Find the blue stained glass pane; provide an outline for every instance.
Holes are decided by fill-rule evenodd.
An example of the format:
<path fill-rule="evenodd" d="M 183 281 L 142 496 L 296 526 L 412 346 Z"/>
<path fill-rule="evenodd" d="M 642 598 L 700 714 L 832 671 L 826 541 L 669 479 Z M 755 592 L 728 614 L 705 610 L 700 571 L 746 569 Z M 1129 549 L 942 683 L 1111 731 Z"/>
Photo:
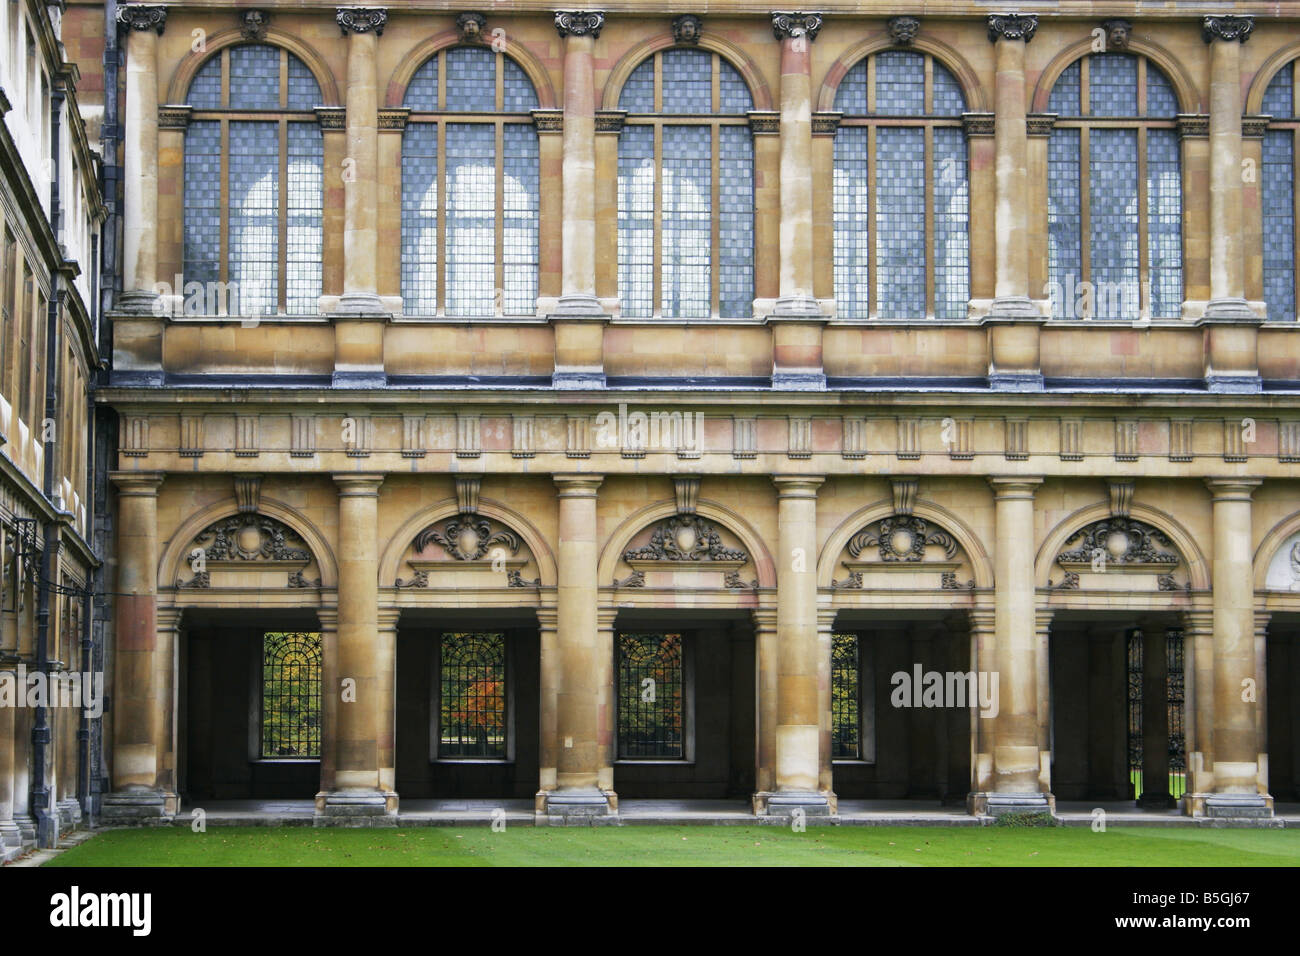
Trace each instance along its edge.
<path fill-rule="evenodd" d="M 1293 75 L 1294 63 L 1288 63 L 1274 75 L 1266 89 L 1262 104 L 1262 113 L 1278 119 L 1289 119 L 1295 117 Z"/>
<path fill-rule="evenodd" d="M 933 66 L 933 115 L 950 116 L 959 115 L 965 111 L 965 101 L 960 86 L 953 75 L 945 67 L 934 61 Z"/>
<path fill-rule="evenodd" d="M 438 170 L 437 127 L 434 123 L 409 123 L 403 133 L 402 152 L 402 234 L 401 267 L 403 306 L 405 314 L 434 314 L 437 310 L 437 252 Z"/>
<path fill-rule="evenodd" d="M 1182 206 L 1180 148 L 1177 132 L 1173 130 L 1152 129 L 1147 132 L 1148 251 L 1151 316 L 1155 318 L 1178 318 L 1182 310 L 1182 267 L 1181 216 Z"/>
<path fill-rule="evenodd" d="M 720 60 L 719 90 L 720 96 L 719 112 L 725 114 L 738 114 L 745 113 L 753 109 L 753 100 L 747 84 L 736 69 L 724 60 Z"/>
<path fill-rule="evenodd" d="M 654 113 L 654 57 L 647 57 L 633 71 L 620 92 L 619 109 L 632 113 Z"/>
<path fill-rule="evenodd" d="M 1100 319 L 1137 319 L 1140 302 L 1139 271 L 1139 217 L 1137 171 L 1137 131 L 1133 129 L 1093 129 L 1090 136 L 1090 179 L 1089 184 L 1091 279 L 1094 297 L 1094 315 Z"/>
<path fill-rule="evenodd" d="M 289 53 L 288 58 L 288 108 L 292 110 L 310 110 L 324 103 L 315 78 L 303 62 Z"/>
<path fill-rule="evenodd" d="M 450 315 L 481 316 L 495 314 L 495 127 L 487 124 L 447 124 L 445 193 L 446 213 L 446 313 Z"/>
<path fill-rule="evenodd" d="M 924 55 L 898 51 L 887 51 L 875 55 L 875 113 L 882 115 L 922 115 L 924 111 Z"/>
<path fill-rule="evenodd" d="M 719 193 L 720 245 L 718 261 L 720 294 L 720 316 L 725 317 L 747 317 L 753 314 L 754 282 L 754 205 L 753 182 L 753 138 L 749 128 L 741 126 L 722 126 L 719 131 Z"/>
<path fill-rule="evenodd" d="M 876 253 L 879 303 L 878 314 L 881 318 L 920 318 L 926 315 L 925 183 L 924 132 L 921 128 L 882 127 L 877 130 L 877 163 Z"/>
<path fill-rule="evenodd" d="M 279 162 L 279 123 L 264 121 L 232 121 L 229 125 L 228 195 L 229 199 L 228 277 L 237 287 L 241 314 L 275 314 L 278 303 Z"/>
<path fill-rule="evenodd" d="M 536 129 L 532 124 L 505 124 L 504 129 L 504 184 L 503 284 L 502 303 L 503 313 L 509 315 L 535 315 L 537 310 L 538 274 L 539 147 Z"/>
<path fill-rule="evenodd" d="M 1089 87 L 1090 111 L 1092 116 L 1117 116 L 1132 117 L 1138 115 L 1137 100 L 1137 58 L 1126 54 L 1094 54 L 1089 59 Z"/>
<path fill-rule="evenodd" d="M 221 210 L 220 191 L 221 145 L 220 122 L 212 121 L 192 121 L 184 133 L 184 229 L 183 274 L 185 283 L 193 281 L 206 283 L 219 281 L 219 251 Z"/>
<path fill-rule="evenodd" d="M 1147 115 L 1151 117 L 1172 118 L 1178 114 L 1178 103 L 1171 84 L 1162 72 L 1148 60 L 1146 72 L 1147 94 Z"/>
<path fill-rule="evenodd" d="M 1264 215 L 1263 226 L 1263 262 L 1264 296 L 1268 306 L 1268 319 L 1276 321 L 1295 321 L 1297 317 L 1295 291 L 1296 275 L 1295 235 L 1296 231 L 1294 165 L 1295 133 L 1291 130 L 1268 130 L 1263 144 L 1262 193 Z"/>
<path fill-rule="evenodd" d="M 647 317 L 653 314 L 654 220 L 654 127 L 629 125 L 620 132 L 618 168 L 618 250 L 619 290 L 622 315 L 632 317 Z"/>
<path fill-rule="evenodd" d="M 867 60 L 864 58 L 857 63 L 846 73 L 837 89 L 834 109 L 848 116 L 862 116 L 867 114 Z"/>
<path fill-rule="evenodd" d="M 867 318 L 869 314 L 869 285 L 868 128 L 856 126 L 839 128 L 834 139 L 833 215 L 833 265 L 835 293 L 838 316 L 846 318 Z"/>
<path fill-rule="evenodd" d="M 1080 69 L 1080 61 L 1075 61 L 1062 72 L 1055 84 L 1050 95 L 1048 111 L 1057 114 L 1061 117 L 1076 117 L 1080 115 L 1081 90 Z"/>
<path fill-rule="evenodd" d="M 496 55 L 490 50 L 468 47 L 457 47 L 445 51 L 446 67 L 446 111 L 489 112 L 495 111 L 496 97 L 495 93 Z"/>
<path fill-rule="evenodd" d="M 318 312 L 322 285 L 323 242 L 322 220 L 323 212 L 323 138 L 318 124 L 311 122 L 292 122 L 287 125 L 287 180 L 286 311 L 290 314 L 314 314 Z"/>
<path fill-rule="evenodd" d="M 266 45 L 257 44 L 233 47 L 230 51 L 229 65 L 230 71 L 230 107 L 234 109 L 277 109 L 280 105 L 280 49 Z"/>
<path fill-rule="evenodd" d="M 435 111 L 439 109 L 438 96 L 438 78 L 439 58 L 436 54 L 420 66 L 413 76 L 406 90 L 403 103 L 404 107 L 419 111 Z"/>
<path fill-rule="evenodd" d="M 662 52 L 662 97 L 664 113 L 709 113 L 713 112 L 712 93 L 712 69 L 713 55 L 706 51 L 691 49 L 669 49 Z"/>
<path fill-rule="evenodd" d="M 711 311 L 710 269 L 711 265 L 711 129 L 707 127 L 665 126 L 663 130 L 662 157 L 662 186 L 663 192 L 661 246 L 661 314 L 667 317 L 708 317 Z"/>
<path fill-rule="evenodd" d="M 221 107 L 221 56 L 217 54 L 210 57 L 200 68 L 191 82 L 188 93 L 187 103 L 196 109 L 216 109 Z"/>
<path fill-rule="evenodd" d="M 503 57 L 504 71 L 504 112 L 525 112 L 539 108 L 539 102 L 532 84 L 521 67 L 508 57 Z"/>
<path fill-rule="evenodd" d="M 1081 280 L 1082 255 L 1081 246 L 1081 197 L 1080 130 L 1058 128 L 1051 131 L 1048 146 L 1048 251 L 1050 288 L 1046 292 L 1052 300 L 1053 316 L 1058 318 L 1075 317 L 1076 286 Z"/>
<path fill-rule="evenodd" d="M 941 319 L 961 319 L 966 317 L 970 295 L 969 232 L 969 190 L 965 133 L 960 128 L 938 127 L 934 130 L 934 258 L 935 316 Z"/>

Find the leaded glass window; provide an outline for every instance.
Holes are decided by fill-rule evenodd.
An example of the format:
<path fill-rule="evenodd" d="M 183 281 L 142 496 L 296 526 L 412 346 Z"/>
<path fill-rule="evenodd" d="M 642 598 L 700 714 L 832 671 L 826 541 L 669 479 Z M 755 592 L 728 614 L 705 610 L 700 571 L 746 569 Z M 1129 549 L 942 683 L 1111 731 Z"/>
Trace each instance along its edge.
<path fill-rule="evenodd" d="M 507 728 L 506 645 L 505 634 L 498 632 L 450 632 L 442 634 L 439 646 L 439 711 L 438 756 L 444 759 L 469 758 L 502 760 L 507 758 Z"/>
<path fill-rule="evenodd" d="M 1296 109 L 1300 94 L 1296 89 L 1297 73 L 1294 62 L 1287 64 L 1274 75 L 1265 92 L 1261 111 L 1273 118 L 1264 135 L 1261 177 L 1263 220 L 1263 283 L 1268 319 L 1275 321 L 1295 321 L 1297 317 L 1297 271 L 1296 266 L 1297 224 L 1300 220 L 1296 186 L 1298 172 L 1296 139 L 1300 126 L 1300 110 Z"/>
<path fill-rule="evenodd" d="M 754 197 L 753 142 L 746 115 L 754 106 L 747 84 L 733 66 L 717 54 L 697 49 L 668 49 L 646 59 L 633 72 L 622 88 L 618 109 L 628 112 L 618 147 L 618 281 L 622 316 L 663 318 L 748 317 L 754 312 Z"/>
<path fill-rule="evenodd" d="M 858 760 L 863 758 L 861 709 L 862 697 L 859 636 L 853 633 L 835 633 L 832 637 L 831 679 L 832 705 L 832 759 Z"/>
<path fill-rule="evenodd" d="M 679 633 L 619 633 L 617 641 L 617 730 L 619 759 L 684 759 L 686 755 L 684 637 Z"/>
<path fill-rule="evenodd" d="M 836 93 L 835 110 L 843 114 L 834 144 L 833 205 L 833 271 L 837 312 L 843 318 L 921 318 L 960 319 L 966 317 L 970 294 L 968 158 L 961 114 L 966 110 L 964 96 L 954 76 L 930 55 L 905 51 L 885 51 L 859 61 L 844 77 Z"/>
<path fill-rule="evenodd" d="M 320 633 L 288 632 L 268 632 L 263 635 L 261 713 L 261 757 L 274 759 L 319 758 L 321 738 L 321 688 L 322 642 Z"/>
<path fill-rule="evenodd" d="M 229 47 L 206 60 L 191 82 L 186 103 L 194 110 L 186 131 L 183 166 L 184 192 L 184 241 L 182 269 L 185 283 L 203 283 L 205 308 L 245 315 L 317 314 L 322 287 L 323 227 L 323 138 L 314 108 L 323 104 L 320 88 L 307 66 L 287 51 L 264 43 Z"/>
<path fill-rule="evenodd" d="M 407 88 L 404 104 L 411 111 L 402 142 L 402 224 L 401 279 L 405 314 L 468 316 L 535 315 L 538 291 L 540 162 L 537 132 L 530 113 L 540 105 L 535 90 L 523 70 L 504 54 L 477 47 L 455 47 L 434 55 L 418 69 Z"/>
<path fill-rule="evenodd" d="M 1182 208 L 1181 151 L 1175 123 L 1179 105 L 1167 77 L 1145 58 L 1129 54 L 1109 53 L 1088 55 L 1067 67 L 1054 85 L 1047 109 L 1059 115 L 1048 144 L 1048 290 L 1054 317 L 1115 319 L 1178 318 L 1182 308 Z"/>

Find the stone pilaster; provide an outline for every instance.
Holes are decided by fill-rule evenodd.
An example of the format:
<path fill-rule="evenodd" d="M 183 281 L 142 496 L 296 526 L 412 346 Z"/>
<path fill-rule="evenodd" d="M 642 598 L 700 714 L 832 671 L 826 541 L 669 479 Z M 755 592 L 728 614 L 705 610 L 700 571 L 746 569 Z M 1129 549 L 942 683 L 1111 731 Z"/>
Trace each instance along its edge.
<path fill-rule="evenodd" d="M 775 790 L 759 802 L 769 815 L 789 814 L 799 809 L 810 815 L 828 815 L 831 811 L 829 794 L 821 790 L 821 697 L 818 686 L 820 665 L 816 571 L 817 549 L 816 510 L 817 489 L 825 481 L 821 476 L 777 475 L 772 478 L 778 492 L 778 546 L 776 631 L 777 651 L 775 753 Z"/>
<path fill-rule="evenodd" d="M 1206 16 L 1203 22 L 1203 36 L 1210 45 L 1210 106 L 1209 129 L 1210 163 L 1210 298 L 1203 318 L 1205 379 L 1211 392 L 1257 392 L 1262 389 L 1257 352 L 1259 318 L 1245 299 L 1245 255 L 1243 225 L 1241 46 L 1253 31 L 1253 18 L 1238 16 Z"/>
<path fill-rule="evenodd" d="M 814 293 L 814 231 L 811 47 L 823 23 L 820 13 L 772 13 L 773 31 L 781 43 L 780 130 L 780 216 L 779 239 L 780 256 L 779 293 L 773 313 L 766 319 L 773 333 L 773 388 L 824 390 L 826 383 L 822 351 L 822 331 L 826 321 Z"/>
<path fill-rule="evenodd" d="M 340 680 L 338 672 L 338 647 L 337 643 L 338 617 L 337 606 L 316 609 L 322 641 L 321 696 L 322 725 L 320 763 L 320 793 L 327 793 L 335 788 L 335 774 L 338 709 L 340 702 Z"/>
<path fill-rule="evenodd" d="M 837 813 L 837 800 L 833 787 L 832 722 L 832 696 L 831 687 L 832 653 L 834 627 L 837 611 L 823 606 L 817 613 L 817 668 L 818 710 L 820 722 L 819 745 L 819 792 L 826 795 L 831 814 Z"/>
<path fill-rule="evenodd" d="M 1035 656 L 1036 690 L 1037 743 L 1039 754 L 1039 787 L 1042 793 L 1051 793 L 1051 693 L 1049 648 L 1051 625 L 1053 614 L 1051 610 L 1035 610 L 1034 652 Z"/>
<path fill-rule="evenodd" d="M 1185 690 L 1187 770 L 1185 810 L 1188 815 L 1200 816 L 1204 814 L 1206 797 L 1213 792 L 1214 668 L 1214 628 L 1213 613 L 1206 611 L 1188 611 L 1183 613 Z"/>
<path fill-rule="evenodd" d="M 158 38 L 165 29 L 167 7 L 125 3 L 117 10 L 117 22 L 126 33 L 126 92 L 123 125 L 124 184 L 122 281 L 123 292 L 116 302 L 119 311 L 151 314 L 157 301 L 158 261 L 157 225 L 158 221 Z"/>
<path fill-rule="evenodd" d="M 22 839 L 20 829 L 14 818 L 15 802 L 14 780 L 15 744 L 15 716 L 17 707 L 0 707 L 0 862 L 4 862 L 19 852 Z M 7 661 L 0 669 L 0 674 L 7 675 L 7 679 L 17 679 L 13 665 Z"/>
<path fill-rule="evenodd" d="M 1028 174 L 1029 161 L 1025 61 L 1025 49 L 1037 29 L 1037 15 L 1006 14 L 988 16 L 988 36 L 995 45 L 995 255 L 994 302 L 984 321 L 988 334 L 990 387 L 998 390 L 1037 391 L 1043 388 L 1039 348 L 1039 333 L 1044 317 L 1029 295 L 1030 264 L 1029 243 L 1033 194 Z"/>
<path fill-rule="evenodd" d="M 397 730 L 396 659 L 396 639 L 400 609 L 395 607 L 378 608 L 377 617 L 376 681 L 380 710 L 380 724 L 377 738 L 380 787 L 384 792 L 396 794 L 395 770 L 395 749 Z"/>
<path fill-rule="evenodd" d="M 968 808 L 973 814 L 985 813 L 988 793 L 993 790 L 993 760 L 996 724 L 993 715 L 983 716 L 977 701 L 971 703 L 971 762 L 971 791 L 968 797 Z M 993 671 L 996 651 L 995 612 L 987 608 L 978 608 L 969 612 L 970 668 L 978 674 Z"/>
<path fill-rule="evenodd" d="M 332 766 L 333 788 L 316 795 L 316 824 L 396 825 L 397 795 L 392 789 L 392 736 L 384 734 L 392 728 L 394 632 L 391 620 L 381 627 L 378 604 L 377 559 L 378 492 L 383 475 L 352 473 L 334 475 L 339 497 L 338 554 L 338 614 L 334 661 L 327 669 L 335 680 L 334 686 L 323 686 L 323 695 L 335 695 Z"/>
<path fill-rule="evenodd" d="M 596 296 L 596 98 L 594 68 L 594 43 L 604 25 L 604 13 L 589 11 L 556 11 L 555 26 L 564 41 L 564 81 L 562 159 L 562 200 L 561 295 L 555 311 L 550 317 L 555 337 L 555 361 L 551 383 L 558 388 L 603 388 L 605 381 L 603 358 L 604 325 L 608 320 Z"/>
<path fill-rule="evenodd" d="M 1254 645 L 1257 680 L 1255 714 L 1256 738 L 1258 755 L 1257 760 L 1257 789 L 1260 794 L 1269 794 L 1269 752 L 1267 678 L 1267 635 L 1269 622 L 1271 615 L 1267 613 L 1255 613 Z"/>
<path fill-rule="evenodd" d="M 556 789 L 547 794 L 545 812 L 559 822 L 572 818 L 591 819 L 606 817 L 617 811 L 606 745 L 602 745 L 600 705 L 610 673 L 602 661 L 613 656 L 612 645 L 602 645 L 610 631 L 601 627 L 597 602 L 597 491 L 603 477 L 583 474 L 555 475 L 559 503 L 557 617 L 556 729 L 557 745 Z M 611 779 L 602 787 L 602 769 Z"/>
<path fill-rule="evenodd" d="M 112 792 L 103 798 L 103 816 L 106 821 L 134 821 L 165 818 L 175 797 L 162 786 L 164 740 L 167 726 L 165 714 L 172 702 L 165 696 L 170 683 L 160 684 L 159 671 L 172 663 L 163 659 L 166 649 L 159 646 L 156 580 L 158 556 L 157 519 L 157 495 L 164 476 L 157 472 L 111 472 L 110 477 L 117 490 L 117 573 L 114 604 L 114 684 L 112 698 Z"/>
<path fill-rule="evenodd" d="M 759 608 L 752 612 L 756 652 L 758 725 L 755 812 L 760 812 L 763 795 L 770 793 L 776 787 L 775 762 L 776 754 L 777 698 L 777 613 L 775 608 Z"/>
<path fill-rule="evenodd" d="M 539 607 L 536 612 L 539 630 L 539 789 L 535 799 L 535 811 L 545 813 L 547 796 L 557 787 L 558 740 L 557 735 L 557 691 L 559 675 L 557 628 L 558 618 L 556 607 Z"/>
<path fill-rule="evenodd" d="M 171 816 L 179 810 L 177 774 L 177 756 L 179 752 L 178 727 L 178 708 L 179 654 L 182 611 L 175 608 L 157 608 L 156 617 L 157 648 L 154 679 L 158 692 L 158 704 L 161 711 L 158 732 L 157 751 L 159 755 L 158 783 L 165 797 L 165 810 Z"/>
<path fill-rule="evenodd" d="M 1272 799 L 1258 790 L 1259 748 L 1256 725 L 1256 710 L 1260 707 L 1258 690 L 1262 680 L 1257 661 L 1252 556 L 1252 494 L 1261 481 L 1250 478 L 1206 479 L 1213 501 L 1213 712 L 1214 791 L 1205 798 L 1207 816 L 1269 816 L 1272 812 Z"/>
<path fill-rule="evenodd" d="M 1034 573 L 1034 495 L 1041 477 L 990 477 L 995 503 L 995 541 L 994 672 L 998 677 L 998 705 L 992 761 L 993 790 L 987 793 L 983 808 L 994 815 L 1012 811 L 1049 811 L 1052 806 L 1051 795 L 1042 790 L 1040 779 L 1043 772 L 1039 738 L 1037 634 L 1039 630 L 1036 611 Z"/>

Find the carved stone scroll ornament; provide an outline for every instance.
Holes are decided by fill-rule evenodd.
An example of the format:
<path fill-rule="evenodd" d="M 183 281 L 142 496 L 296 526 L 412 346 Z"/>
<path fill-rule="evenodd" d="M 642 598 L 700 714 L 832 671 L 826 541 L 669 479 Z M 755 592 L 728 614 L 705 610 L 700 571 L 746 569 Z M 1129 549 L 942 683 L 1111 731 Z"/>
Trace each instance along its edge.
<path fill-rule="evenodd" d="M 1172 548 L 1173 544 L 1162 531 L 1143 522 L 1123 517 L 1112 517 L 1091 524 L 1077 531 L 1065 542 L 1067 546 L 1077 541 L 1079 546 L 1059 552 L 1057 563 L 1091 563 L 1099 550 L 1107 563 L 1120 565 L 1129 564 L 1155 564 L 1178 565 L 1181 560 L 1177 552 L 1164 550 L 1157 546 Z"/>
<path fill-rule="evenodd" d="M 154 31 L 161 36 L 164 32 L 167 15 L 167 7 L 141 4 L 125 4 L 117 8 L 117 21 L 120 26 L 129 31 Z"/>
<path fill-rule="evenodd" d="M 957 544 L 951 536 L 940 530 L 931 531 L 927 520 L 913 516 L 896 515 L 872 524 L 852 537 L 846 546 L 852 558 L 858 558 L 865 549 L 873 547 L 877 549 L 879 560 L 889 562 L 908 561 L 923 561 L 927 545 L 943 547 L 945 558 L 951 560 L 957 552 Z"/>
<path fill-rule="evenodd" d="M 320 587 L 321 583 L 320 579 L 313 580 L 305 578 L 302 569 L 298 569 L 291 572 L 288 577 L 288 587 L 297 589 L 308 588 L 316 588 Z"/>
<path fill-rule="evenodd" d="M 758 580 L 752 579 L 748 582 L 742 580 L 738 569 L 732 569 L 725 574 L 724 579 L 724 587 L 728 589 L 738 589 L 742 590 L 746 589 L 755 590 L 758 588 Z"/>
<path fill-rule="evenodd" d="M 689 561 L 748 561 L 748 555 L 744 550 L 725 548 L 718 533 L 711 524 L 695 515 L 677 515 L 662 522 L 657 526 L 648 545 L 641 548 L 625 551 L 623 561 L 646 560 Z"/>
<path fill-rule="evenodd" d="M 561 36 L 584 36 L 589 34 L 594 38 L 598 38 L 605 21 L 605 13 L 598 11 L 555 11 L 555 25 L 558 32 Z"/>
<path fill-rule="evenodd" d="M 475 561 L 485 556 L 493 545 L 503 545 L 509 549 L 511 556 L 519 551 L 519 539 L 512 533 L 504 529 L 493 532 L 488 520 L 469 515 L 461 515 L 446 522 L 442 529 L 430 527 L 421 532 L 416 538 L 414 544 L 417 551 L 423 551 L 431 543 L 439 544 L 452 558 L 461 561 Z"/>
<path fill-rule="evenodd" d="M 256 514 L 238 514 L 211 524 L 195 537 L 195 544 L 203 548 L 205 559 L 209 561 L 310 561 L 313 555 L 305 548 L 292 545 L 303 543 L 294 531 L 276 519 Z"/>
<path fill-rule="evenodd" d="M 785 12 L 774 12 L 771 14 L 774 34 L 778 40 L 788 38 L 806 37 L 810 41 L 814 41 L 823 24 L 823 16 L 819 13 Z"/>
<path fill-rule="evenodd" d="M 522 578 L 521 570 L 515 569 L 508 569 L 507 576 L 508 587 L 513 588 L 519 588 L 540 587 L 540 578 L 529 581 Z"/>
<path fill-rule="evenodd" d="M 629 576 L 621 580 L 616 578 L 613 583 L 616 588 L 641 588 L 645 587 L 646 576 L 644 571 L 640 569 L 634 569 Z"/>
<path fill-rule="evenodd" d="M 408 580 L 400 578 L 396 579 L 395 583 L 395 587 L 399 589 L 422 588 L 428 588 L 428 571 L 424 569 L 415 570 L 412 578 Z"/>
<path fill-rule="evenodd" d="M 361 34 L 373 31 L 378 36 L 382 36 L 388 17 L 387 8 L 361 7 L 348 7 L 336 9 L 336 21 L 344 37 L 350 33 Z"/>
<path fill-rule="evenodd" d="M 988 16 L 988 34 L 990 42 L 995 42 L 999 39 L 1031 41 L 1036 31 L 1038 23 L 1038 15 L 1028 14 L 997 14 Z"/>
<path fill-rule="evenodd" d="M 1205 16 L 1203 20 L 1203 39 L 1207 44 L 1217 39 L 1227 42 L 1246 42 L 1253 31 L 1254 23 L 1253 16 L 1231 15 L 1220 15 L 1216 16 Z"/>

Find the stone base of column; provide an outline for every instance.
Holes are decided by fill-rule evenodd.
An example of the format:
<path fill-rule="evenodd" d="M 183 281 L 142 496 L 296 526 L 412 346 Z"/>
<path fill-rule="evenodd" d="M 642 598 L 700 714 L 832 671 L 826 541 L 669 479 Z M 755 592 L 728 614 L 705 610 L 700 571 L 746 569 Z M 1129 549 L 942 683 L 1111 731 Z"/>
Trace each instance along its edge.
<path fill-rule="evenodd" d="M 821 306 L 815 298 L 805 295 L 795 295 L 777 298 L 771 315 L 778 318 L 784 317 L 819 318 L 823 317 Z"/>
<path fill-rule="evenodd" d="M 22 832 L 13 820 L 0 822 L 0 863 L 6 862 L 19 856 L 24 850 Z"/>
<path fill-rule="evenodd" d="M 378 317 L 391 317 L 390 313 L 377 293 L 367 292 L 346 292 L 339 297 L 338 302 L 333 314 L 351 316 Z"/>
<path fill-rule="evenodd" d="M 554 333 L 554 363 L 551 383 L 553 388 L 571 390 L 604 389 L 606 385 L 603 355 L 604 325 L 610 320 L 596 296 L 587 294 L 564 295 L 558 300 L 556 311 L 547 316 Z"/>
<path fill-rule="evenodd" d="M 1022 814 L 1042 814 L 1055 815 L 1055 803 L 1053 794 L 1037 792 L 1012 793 L 1007 792 L 976 792 L 968 795 L 967 802 L 968 811 L 971 815 L 997 817 L 1013 813 Z"/>
<path fill-rule="evenodd" d="M 557 826 L 616 825 L 620 824 L 616 795 L 611 791 L 593 788 L 583 789 L 546 791 L 537 795 L 542 808 L 537 813 L 536 823 L 540 825 Z"/>
<path fill-rule="evenodd" d="M 116 297 L 114 304 L 114 311 L 135 314 L 156 314 L 160 309 L 160 297 L 157 292 L 146 290 L 130 290 L 122 293 Z"/>
<path fill-rule="evenodd" d="M 61 831 L 76 829 L 81 823 L 82 811 L 80 804 L 74 797 L 58 801 L 56 805 L 56 811 Z"/>
<path fill-rule="evenodd" d="M 772 330 L 773 369 L 770 386 L 775 390 L 806 391 L 824 391 L 827 386 L 823 356 L 822 335 L 827 320 L 817 300 L 808 295 L 782 297 L 777 300 L 773 311 L 765 318 L 765 322 Z"/>
<path fill-rule="evenodd" d="M 170 823 L 174 815 L 168 809 L 168 795 L 160 790 L 151 790 L 141 788 L 107 794 L 102 797 L 100 817 L 103 825 L 161 825 Z"/>
<path fill-rule="evenodd" d="M 1039 342 L 1041 325 L 1047 320 L 1029 297 L 1002 297 L 994 300 L 989 312 L 979 323 L 987 329 L 989 361 L 987 378 L 990 389 L 997 391 L 1024 392 L 1035 392 L 1044 390 L 1044 378 L 1041 372 Z"/>
<path fill-rule="evenodd" d="M 834 795 L 813 791 L 775 791 L 773 792 L 758 792 L 753 795 L 753 807 L 755 816 L 790 818 L 801 812 L 807 817 L 828 818 L 835 815 L 838 807 Z"/>
<path fill-rule="evenodd" d="M 396 827 L 398 822 L 398 796 L 395 792 L 372 790 L 336 790 L 317 794 L 313 826 L 318 827 Z"/>
<path fill-rule="evenodd" d="M 1214 320 L 1243 320 L 1249 322 L 1256 322 L 1260 321 L 1245 299 L 1234 297 L 1224 297 L 1210 300 L 1206 305 L 1204 318 Z"/>
<path fill-rule="evenodd" d="M 1213 819 L 1265 819 L 1273 817 L 1273 805 L 1271 797 L 1263 794 L 1206 794 L 1204 800 L 1204 816 Z"/>
<path fill-rule="evenodd" d="M 589 317 L 602 318 L 606 317 L 597 297 L 591 294 L 570 294 L 561 296 L 557 301 L 556 310 L 551 316 L 563 318 L 574 317 Z"/>
<path fill-rule="evenodd" d="M 14 824 L 19 829 L 21 843 L 26 844 L 35 844 L 37 837 L 37 826 L 35 818 L 29 814 L 19 813 L 14 813 Z"/>
<path fill-rule="evenodd" d="M 1262 391 L 1262 379 L 1259 372 L 1258 349 L 1258 330 L 1263 320 L 1244 299 L 1212 299 L 1198 323 L 1204 330 L 1204 379 L 1207 390 L 1213 393 L 1240 394 L 1256 394 Z"/>

